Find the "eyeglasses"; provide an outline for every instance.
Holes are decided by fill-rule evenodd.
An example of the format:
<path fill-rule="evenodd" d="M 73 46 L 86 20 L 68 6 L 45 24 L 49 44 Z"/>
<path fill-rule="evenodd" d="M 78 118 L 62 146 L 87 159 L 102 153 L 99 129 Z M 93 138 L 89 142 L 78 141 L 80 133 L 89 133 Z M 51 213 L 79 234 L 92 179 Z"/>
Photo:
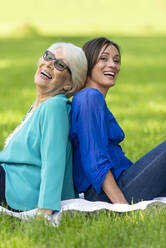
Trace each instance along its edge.
<path fill-rule="evenodd" d="M 60 59 L 56 59 L 55 55 L 49 51 L 47 49 L 43 56 L 43 59 L 46 61 L 56 60 L 54 62 L 54 66 L 57 70 L 61 71 L 65 71 L 63 70 L 67 69 L 71 75 L 71 71 L 70 68 L 63 62 L 64 61 Z"/>

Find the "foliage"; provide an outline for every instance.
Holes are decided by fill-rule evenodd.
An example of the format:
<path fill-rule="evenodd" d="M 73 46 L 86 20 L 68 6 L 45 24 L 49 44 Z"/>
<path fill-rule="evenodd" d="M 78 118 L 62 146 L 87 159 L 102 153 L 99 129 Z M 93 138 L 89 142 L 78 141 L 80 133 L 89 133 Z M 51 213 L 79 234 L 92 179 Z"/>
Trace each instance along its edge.
<path fill-rule="evenodd" d="M 44 33 L 62 34 L 66 33 L 71 34 L 78 34 L 106 33 L 111 32 L 139 34 L 142 33 L 148 35 L 157 32 L 165 32 L 166 28 L 166 17 L 165 12 L 166 8 L 166 4 L 164 0 L 127 0 L 123 1 L 119 0 L 116 1 L 112 0 L 78 0 L 69 0 L 71 1 L 63 0 L 59 1 L 53 0 L 44 1 L 46 0 L 30 0 L 26 1 L 17 0 L 13 1 L 10 1 L 10 8 L 8 1 L 2 1 L 1 6 L 2 11 L 0 17 L 0 35 L 8 34 L 14 30 L 18 34 L 19 31 L 24 33 L 23 28 L 26 26 L 34 26 L 38 31 Z"/>

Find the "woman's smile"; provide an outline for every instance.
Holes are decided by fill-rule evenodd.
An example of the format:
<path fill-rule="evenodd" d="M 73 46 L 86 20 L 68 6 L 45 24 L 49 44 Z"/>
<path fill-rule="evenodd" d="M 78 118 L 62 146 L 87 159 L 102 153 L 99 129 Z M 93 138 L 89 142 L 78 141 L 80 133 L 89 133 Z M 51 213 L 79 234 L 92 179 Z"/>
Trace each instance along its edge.
<path fill-rule="evenodd" d="M 40 77 L 47 80 L 52 79 L 52 77 L 49 71 L 48 71 L 44 69 L 42 69 L 40 73 Z"/>
<path fill-rule="evenodd" d="M 35 77 L 35 82 L 39 91 L 44 90 L 44 94 L 46 94 L 47 92 L 48 97 L 54 95 L 58 93 L 56 92 L 62 92 L 63 87 L 66 79 L 70 77 L 70 75 L 68 71 L 66 70 L 61 71 L 56 68 L 55 68 L 54 64 L 55 62 L 53 59 L 47 60 L 41 57 Z M 51 50 L 51 52 L 54 56 L 63 60 L 64 60 L 64 56 L 65 57 L 63 52 L 62 49 L 54 49 L 56 50 Z"/>
<path fill-rule="evenodd" d="M 108 78 L 113 79 L 114 79 L 115 75 L 115 72 L 111 71 L 106 71 L 102 73 Z"/>
<path fill-rule="evenodd" d="M 110 87 L 114 86 L 119 72 L 120 70 L 120 55 L 116 47 L 111 45 L 107 47 L 103 47 L 103 48 L 99 55 L 96 63 L 93 68 L 91 72 L 91 74 L 88 78 L 87 82 L 86 87 L 95 87 L 105 95 Z"/>

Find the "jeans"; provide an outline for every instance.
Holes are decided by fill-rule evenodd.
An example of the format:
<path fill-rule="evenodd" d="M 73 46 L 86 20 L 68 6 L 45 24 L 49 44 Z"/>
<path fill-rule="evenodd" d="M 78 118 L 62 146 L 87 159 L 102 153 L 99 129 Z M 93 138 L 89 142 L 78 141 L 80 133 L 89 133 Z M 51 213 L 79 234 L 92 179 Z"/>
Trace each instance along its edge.
<path fill-rule="evenodd" d="M 5 171 L 1 165 L 0 163 L 0 206 L 6 207 L 7 209 L 13 211 L 18 212 L 22 212 L 17 210 L 16 210 L 10 207 L 7 203 L 5 195 L 5 177 L 6 179 Z"/>
<path fill-rule="evenodd" d="M 124 195 L 128 203 L 136 203 L 142 200 L 150 200 L 156 197 L 162 196 L 166 196 L 166 141 L 165 141 L 159 145 L 155 148 L 146 154 L 121 174 L 117 181 L 117 184 Z M 84 193 L 85 199 L 92 201 L 100 201 L 111 202 L 102 189 L 100 194 L 97 194 L 94 189 L 91 187 Z"/>
<path fill-rule="evenodd" d="M 0 164 L 0 207 L 2 205 L 6 206 L 7 204 L 5 196 L 5 172 L 2 166 Z"/>

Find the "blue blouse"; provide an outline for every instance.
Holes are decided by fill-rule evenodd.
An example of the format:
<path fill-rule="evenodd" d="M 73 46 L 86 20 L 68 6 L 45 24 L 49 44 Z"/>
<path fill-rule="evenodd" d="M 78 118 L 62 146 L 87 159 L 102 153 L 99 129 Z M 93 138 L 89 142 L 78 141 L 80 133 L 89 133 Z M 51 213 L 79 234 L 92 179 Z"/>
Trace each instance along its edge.
<path fill-rule="evenodd" d="M 118 179 L 121 173 L 127 169 L 132 163 L 125 155 L 119 143 L 122 142 L 125 136 L 123 131 L 118 124 L 112 113 L 109 110 L 107 106 L 103 95 L 97 89 L 91 88 L 86 88 L 76 94 L 73 99 L 72 104 L 72 126 L 70 132 L 70 136 L 74 149 L 73 159 L 74 165 L 73 171 L 74 177 L 74 182 L 78 193 L 85 192 L 87 188 L 91 185 L 95 189 L 97 193 L 100 193 L 102 185 L 108 171 L 110 169 L 115 179 Z"/>

